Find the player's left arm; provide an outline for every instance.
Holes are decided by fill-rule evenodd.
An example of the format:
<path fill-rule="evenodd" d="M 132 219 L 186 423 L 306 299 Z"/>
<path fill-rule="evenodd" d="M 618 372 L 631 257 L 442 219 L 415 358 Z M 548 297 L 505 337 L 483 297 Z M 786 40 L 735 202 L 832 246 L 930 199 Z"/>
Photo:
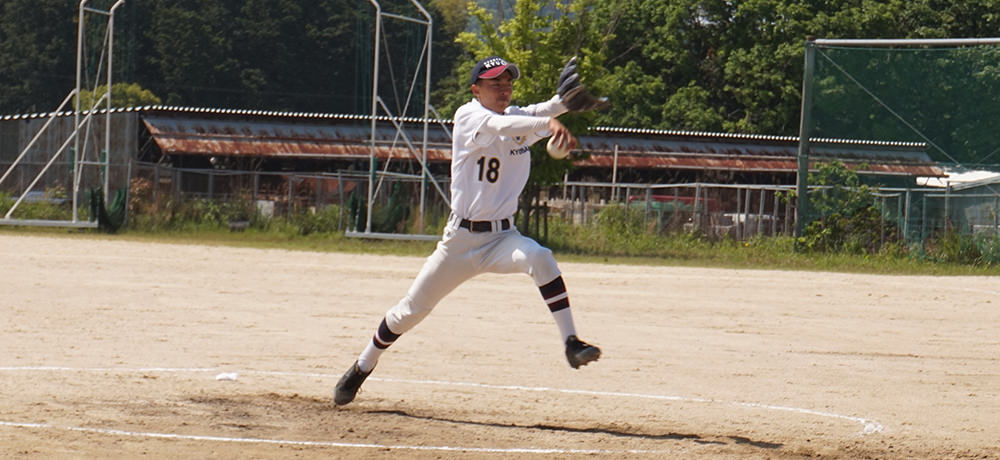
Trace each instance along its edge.
<path fill-rule="evenodd" d="M 556 117 L 569 111 L 563 103 L 558 93 L 548 100 L 540 103 L 533 104 L 523 107 L 519 107 L 516 112 L 512 111 L 510 113 L 522 113 L 526 115 L 544 117 Z"/>
<path fill-rule="evenodd" d="M 603 110 L 610 107 L 610 103 L 606 97 L 597 97 L 590 93 L 590 92 L 582 82 L 577 70 L 577 62 L 576 57 L 572 57 L 565 65 L 558 79 L 556 93 L 562 105 L 570 112 L 580 112 L 592 110 Z"/>

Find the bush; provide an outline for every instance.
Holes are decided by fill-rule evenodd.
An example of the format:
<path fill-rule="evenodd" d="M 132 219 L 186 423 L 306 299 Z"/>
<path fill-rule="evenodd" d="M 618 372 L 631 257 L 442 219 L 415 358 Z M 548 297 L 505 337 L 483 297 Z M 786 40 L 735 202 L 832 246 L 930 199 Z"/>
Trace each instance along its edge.
<path fill-rule="evenodd" d="M 612 204 L 605 207 L 596 215 L 591 225 L 576 225 L 565 222 L 562 218 L 550 217 L 549 226 L 549 246 L 555 249 L 580 254 L 596 254 L 610 256 L 675 257 L 686 258 L 689 253 L 714 245 L 701 234 L 683 232 L 664 236 L 656 232 L 656 222 L 644 222 L 643 214 L 620 204 Z"/>
<path fill-rule="evenodd" d="M 995 266 L 1000 265 L 1000 237 L 996 236 L 989 236 L 981 235 L 974 238 L 980 254 L 980 264 L 988 266 Z"/>
<path fill-rule="evenodd" d="M 955 232 L 950 232 L 947 234 L 930 240 L 921 248 L 913 253 L 915 257 L 935 262 L 965 265 L 990 267 L 1000 265 L 1000 237 L 984 235 L 966 235 Z"/>
<path fill-rule="evenodd" d="M 34 201 L 23 200 L 15 210 L 11 217 L 15 219 L 36 220 L 72 220 L 72 209 L 71 200 L 68 200 L 65 190 L 61 187 L 52 187 L 43 193 L 40 200 Z M 0 217 L 5 216 L 18 199 L 6 192 L 0 191 Z M 78 218 L 82 220 L 89 220 L 89 210 L 87 206 L 81 206 L 78 211 Z"/>
<path fill-rule="evenodd" d="M 820 165 L 817 173 L 810 173 L 809 182 L 827 187 L 810 193 L 809 200 L 811 210 L 817 214 L 817 218 L 806 225 L 798 242 L 801 249 L 820 252 L 843 252 L 851 254 L 879 254 L 886 243 L 892 244 L 900 239 L 899 227 L 893 220 L 884 218 L 883 210 L 875 203 L 875 194 L 869 186 L 861 184 L 857 174 L 842 163 L 837 161 Z"/>
<path fill-rule="evenodd" d="M 291 220 L 292 226 L 296 228 L 297 233 L 303 236 L 313 234 L 329 233 L 340 230 L 341 209 L 338 205 L 329 205 L 319 210 L 315 211 L 306 210 L 308 211 L 297 213 Z"/>

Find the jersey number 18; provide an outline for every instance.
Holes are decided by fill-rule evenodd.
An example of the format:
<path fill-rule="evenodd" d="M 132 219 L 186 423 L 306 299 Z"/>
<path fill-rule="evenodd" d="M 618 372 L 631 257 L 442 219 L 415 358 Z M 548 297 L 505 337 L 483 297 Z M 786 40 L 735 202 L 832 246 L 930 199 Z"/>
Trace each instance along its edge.
<path fill-rule="evenodd" d="M 488 163 L 485 157 L 481 157 L 477 162 L 479 169 L 478 180 L 483 182 L 484 176 L 488 182 L 493 183 L 497 181 L 499 176 L 500 160 L 494 157 L 489 158 Z"/>

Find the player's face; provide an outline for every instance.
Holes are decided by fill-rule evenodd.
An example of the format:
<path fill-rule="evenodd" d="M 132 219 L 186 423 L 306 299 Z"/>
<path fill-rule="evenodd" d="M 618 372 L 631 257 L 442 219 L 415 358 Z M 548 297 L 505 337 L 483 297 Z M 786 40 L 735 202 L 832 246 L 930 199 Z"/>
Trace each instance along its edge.
<path fill-rule="evenodd" d="M 493 79 L 481 79 L 471 86 L 472 91 L 475 96 L 483 106 L 497 113 L 503 113 L 511 103 L 513 88 L 513 78 L 509 71 Z"/>

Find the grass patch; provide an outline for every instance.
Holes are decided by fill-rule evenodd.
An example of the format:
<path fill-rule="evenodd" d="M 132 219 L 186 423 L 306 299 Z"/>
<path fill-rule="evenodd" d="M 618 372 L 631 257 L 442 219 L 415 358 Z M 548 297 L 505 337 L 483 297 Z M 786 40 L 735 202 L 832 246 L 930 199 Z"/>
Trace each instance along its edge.
<path fill-rule="evenodd" d="M 608 206 L 599 213 L 591 224 L 574 225 L 557 218 L 550 219 L 547 245 L 562 262 L 784 270 L 800 270 L 910 275 L 1000 275 L 1000 238 L 960 235 L 953 232 L 912 248 L 894 241 L 876 248 L 856 245 L 816 245 L 816 239 L 783 237 L 758 238 L 743 242 L 730 239 L 710 240 L 697 233 L 659 234 L 653 223 L 645 223 L 641 213 L 630 212 L 623 206 Z M 434 250 L 436 242 L 367 239 L 347 237 L 339 226 L 344 223 L 340 208 L 333 206 L 314 211 L 294 213 L 286 218 L 265 217 L 256 212 L 248 200 L 220 203 L 204 200 L 170 202 L 158 207 L 134 196 L 130 206 L 132 218 L 127 227 L 112 236 L 98 230 L 31 227 L 0 227 L 0 232 L 176 244 L 193 244 L 308 251 L 410 256 L 425 257 Z M 437 216 L 426 221 L 421 233 L 440 234 L 445 217 Z M 40 203 L 28 210 L 44 215 L 53 210 L 65 212 L 64 207 Z M 399 231 L 407 222 L 401 218 L 382 231 Z M 0 210 L 12 200 L 0 194 Z"/>
<path fill-rule="evenodd" d="M 705 267 L 743 269 L 800 270 L 880 274 L 954 276 L 959 275 L 1000 276 L 1000 267 L 993 265 L 968 265 L 905 254 L 866 255 L 804 252 L 796 249 L 794 239 L 785 237 L 756 239 L 745 243 L 729 240 L 713 242 L 688 234 L 666 236 L 646 235 L 633 246 L 612 246 L 609 240 L 623 237 L 620 232 L 597 242 L 597 246 L 573 245 L 566 241 L 581 235 L 579 230 L 565 234 L 563 228 L 555 224 L 550 231 L 550 246 L 560 262 L 623 264 L 629 265 Z M 7 234 L 27 234 L 108 240 L 121 240 L 167 244 L 210 245 L 303 251 L 334 252 L 425 257 L 433 251 L 436 243 L 425 241 L 374 240 L 348 237 L 339 232 L 318 232 L 302 235 L 296 232 L 252 229 L 236 233 L 224 228 L 198 228 L 178 230 L 128 230 L 115 235 L 110 235 L 91 230 L 25 227 L 0 227 L 0 232 Z"/>

